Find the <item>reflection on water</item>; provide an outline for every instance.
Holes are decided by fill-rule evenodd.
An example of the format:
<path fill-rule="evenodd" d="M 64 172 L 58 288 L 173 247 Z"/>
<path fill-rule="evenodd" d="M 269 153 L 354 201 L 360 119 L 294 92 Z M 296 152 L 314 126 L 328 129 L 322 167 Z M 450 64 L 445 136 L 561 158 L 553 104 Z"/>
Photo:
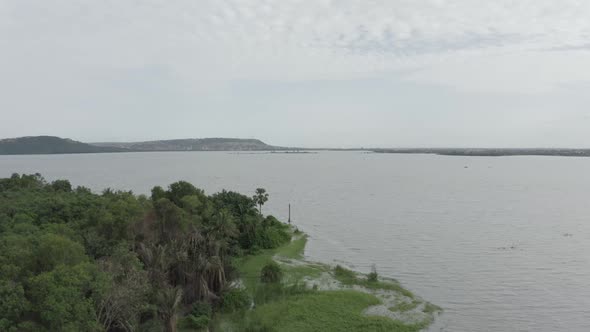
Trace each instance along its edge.
<path fill-rule="evenodd" d="M 264 209 L 286 220 L 290 202 L 294 223 L 312 236 L 306 253 L 311 259 L 330 263 L 339 261 L 365 272 L 375 263 L 380 273 L 396 278 L 414 292 L 446 310 L 432 330 L 445 331 L 590 331 L 590 159 L 542 157 L 450 157 L 426 155 L 395 155 L 352 152 L 326 152 L 315 154 L 247 154 L 212 152 L 157 153 L 39 156 L 0 156 L 0 176 L 7 176 L 14 172 L 41 172 L 47 179 L 68 178 L 76 185 L 84 185 L 98 191 L 108 187 L 146 193 L 155 185 L 165 185 L 180 179 L 189 181 L 211 193 L 225 188 L 246 193 L 263 186 L 271 193 L 271 199 Z"/>

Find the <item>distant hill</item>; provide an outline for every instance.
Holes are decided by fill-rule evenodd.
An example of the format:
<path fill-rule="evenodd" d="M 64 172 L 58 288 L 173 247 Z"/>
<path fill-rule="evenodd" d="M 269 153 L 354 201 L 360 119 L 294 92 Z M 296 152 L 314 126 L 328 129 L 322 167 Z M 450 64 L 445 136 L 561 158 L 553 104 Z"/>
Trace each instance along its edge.
<path fill-rule="evenodd" d="M 64 154 L 87 153 L 126 152 L 171 151 L 278 151 L 286 150 L 286 148 L 272 146 L 256 139 L 218 138 L 186 139 L 165 140 L 138 142 L 121 142 L 87 143 L 51 136 L 32 136 L 28 137 L 24 137 L 4 139 L 0 140 L 0 155 L 37 154 Z"/>
<path fill-rule="evenodd" d="M 221 138 L 203 138 L 199 139 L 183 139 L 165 140 L 138 142 L 121 142 L 99 143 L 91 143 L 94 145 L 100 147 L 121 148 L 136 151 L 261 151 L 282 150 L 283 148 L 271 146 L 259 140 L 255 139 Z"/>
<path fill-rule="evenodd" d="M 33 136 L 29 137 L 25 137 L 4 139 L 0 140 L 0 155 L 44 154 L 65 154 L 88 153 L 125 152 L 129 150 L 115 147 L 101 147 L 67 139 L 51 136 Z"/>

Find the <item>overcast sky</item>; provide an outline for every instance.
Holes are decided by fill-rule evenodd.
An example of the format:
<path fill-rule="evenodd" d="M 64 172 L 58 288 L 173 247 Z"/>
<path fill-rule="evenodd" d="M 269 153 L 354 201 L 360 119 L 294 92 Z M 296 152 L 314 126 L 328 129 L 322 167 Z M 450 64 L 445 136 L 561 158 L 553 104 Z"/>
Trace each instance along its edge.
<path fill-rule="evenodd" d="M 230 137 L 259 138 L 271 144 L 291 146 L 376 147 L 445 146 L 504 147 L 590 147 L 590 1 L 584 0 L 268 0 L 50 0 L 0 0 L 0 137 L 50 134 L 85 141 L 141 140 L 198 137 Z"/>

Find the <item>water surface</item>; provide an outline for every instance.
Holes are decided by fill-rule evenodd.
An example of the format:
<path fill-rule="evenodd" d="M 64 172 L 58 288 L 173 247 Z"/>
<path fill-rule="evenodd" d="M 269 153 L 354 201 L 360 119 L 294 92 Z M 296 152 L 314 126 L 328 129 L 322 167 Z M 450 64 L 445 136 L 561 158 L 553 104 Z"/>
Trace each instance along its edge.
<path fill-rule="evenodd" d="M 381 274 L 396 278 L 418 295 L 444 308 L 445 312 L 431 330 L 440 331 L 590 331 L 590 159 L 555 157 L 458 157 L 427 155 L 374 154 L 358 152 L 324 152 L 316 154 L 227 153 L 223 152 L 159 152 L 153 153 L 18 156 L 0 156 L 0 176 L 5 177 L 14 172 L 27 173 L 41 172 L 47 179 L 68 178 L 75 185 L 83 185 L 98 191 L 108 187 L 146 193 L 155 185 L 165 185 L 180 179 L 189 181 L 211 193 L 225 188 L 251 194 L 257 186 L 267 188 L 271 197 L 264 210 L 286 220 L 289 202 L 295 224 L 311 235 L 306 254 L 310 259 L 330 263 L 343 263 L 361 271 L 368 271 L 374 263 Z"/>

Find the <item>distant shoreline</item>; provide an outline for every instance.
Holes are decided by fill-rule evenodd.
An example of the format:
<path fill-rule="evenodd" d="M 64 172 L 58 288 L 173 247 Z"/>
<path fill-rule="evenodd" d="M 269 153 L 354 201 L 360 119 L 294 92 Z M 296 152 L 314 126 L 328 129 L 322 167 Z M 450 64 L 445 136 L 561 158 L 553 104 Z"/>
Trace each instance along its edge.
<path fill-rule="evenodd" d="M 446 156 L 462 156 L 485 157 L 521 156 L 547 156 L 570 157 L 590 157 L 590 149 L 552 149 L 540 148 L 528 149 L 524 148 L 518 149 L 510 149 L 478 148 L 408 148 L 406 149 L 373 149 L 372 152 L 377 153 L 406 154 L 432 154 Z"/>
<path fill-rule="evenodd" d="M 0 139 L 0 155 L 39 155 L 62 154 L 126 153 L 147 152 L 226 152 L 295 154 L 312 154 L 322 151 L 351 151 L 371 153 L 420 154 L 432 154 L 448 156 L 484 156 L 488 157 L 511 156 L 551 156 L 574 157 L 590 157 L 590 149 L 556 148 L 361 148 L 316 148 L 286 147 L 270 145 L 256 139 L 224 138 L 200 138 L 134 142 L 94 143 L 87 143 L 54 136 L 29 136 L 16 138 Z"/>

